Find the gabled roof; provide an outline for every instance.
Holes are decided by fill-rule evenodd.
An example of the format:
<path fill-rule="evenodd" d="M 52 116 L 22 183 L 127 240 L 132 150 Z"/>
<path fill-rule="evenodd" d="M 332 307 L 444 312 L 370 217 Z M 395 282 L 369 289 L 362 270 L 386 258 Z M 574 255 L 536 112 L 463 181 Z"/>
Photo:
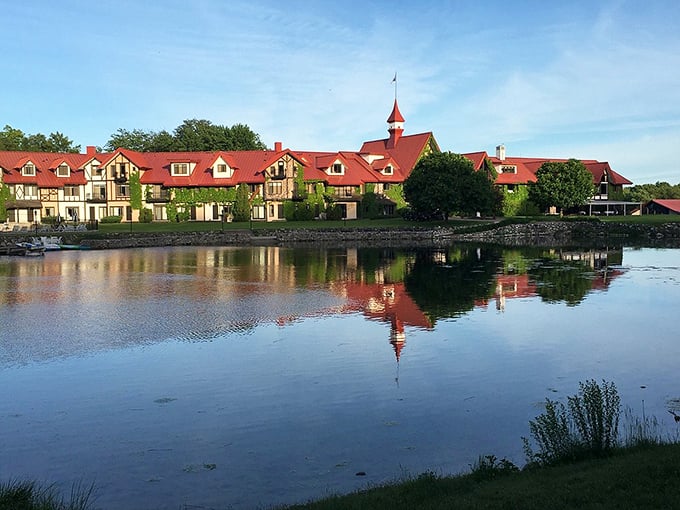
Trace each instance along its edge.
<path fill-rule="evenodd" d="M 86 162 L 91 159 L 88 155 L 65 153 L 51 153 L 16 151 L 0 151 L 0 167 L 4 169 L 2 181 L 8 184 L 34 184 L 42 188 L 59 188 L 65 185 L 81 185 L 87 182 L 82 168 Z M 53 170 L 63 162 L 68 164 L 71 169 L 69 177 L 57 177 Z M 28 176 L 22 175 L 22 168 L 29 161 L 35 165 L 36 172 L 34 176 Z"/>
<path fill-rule="evenodd" d="M 101 162 L 102 167 L 106 166 L 120 154 L 124 156 L 129 161 L 134 164 L 137 168 L 144 169 L 151 168 L 146 160 L 146 156 L 152 153 L 143 153 L 123 148 L 117 148 L 114 152 L 107 154 L 102 154 L 103 159 Z"/>
<path fill-rule="evenodd" d="M 439 149 L 432 132 L 401 136 L 394 148 L 388 149 L 387 144 L 389 138 L 364 142 L 359 152 L 362 154 L 380 155 L 392 157 L 407 177 L 427 147 L 431 142 L 437 149 Z"/>
<path fill-rule="evenodd" d="M 650 201 L 650 203 L 654 203 L 666 208 L 670 211 L 674 213 L 680 214 L 680 199 L 655 199 Z"/>
<path fill-rule="evenodd" d="M 524 184 L 537 181 L 535 174 L 542 165 L 547 162 L 566 162 L 570 159 L 560 158 L 540 158 L 518 157 L 506 157 L 502 160 L 495 156 L 488 157 L 497 168 L 505 166 L 516 166 L 517 173 L 504 173 L 498 170 L 498 177 L 495 184 Z M 633 183 L 610 168 L 609 163 L 595 160 L 580 160 L 593 176 L 593 182 L 597 184 L 602 181 L 602 176 L 606 173 L 609 177 L 609 183 L 616 185 L 629 185 Z"/>
<path fill-rule="evenodd" d="M 480 151 L 482 152 L 477 152 L 462 154 L 465 157 L 471 161 L 473 165 L 474 170 L 479 170 L 483 168 L 485 160 L 488 158 L 487 151 Z"/>

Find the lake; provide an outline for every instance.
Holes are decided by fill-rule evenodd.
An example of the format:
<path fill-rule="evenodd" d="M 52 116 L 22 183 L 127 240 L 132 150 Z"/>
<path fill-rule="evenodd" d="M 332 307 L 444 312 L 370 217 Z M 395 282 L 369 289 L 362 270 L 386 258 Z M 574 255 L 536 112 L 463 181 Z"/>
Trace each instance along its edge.
<path fill-rule="evenodd" d="M 0 258 L 0 480 L 27 479 L 56 484 L 68 492 L 73 483 L 96 484 L 96 509 L 254 508 L 301 502 L 431 471 L 441 474 L 465 472 L 482 454 L 524 463 L 521 437 L 529 435 L 528 422 L 541 412 L 546 397 L 561 400 L 577 392 L 579 380 L 602 379 L 616 383 L 624 405 L 637 415 L 655 415 L 668 435 L 679 432 L 670 411 L 680 411 L 680 343 L 676 319 L 680 303 L 680 250 L 614 247 L 602 250 L 504 249 L 489 246 L 455 245 L 441 249 L 197 247 L 51 252 L 40 258 Z"/>

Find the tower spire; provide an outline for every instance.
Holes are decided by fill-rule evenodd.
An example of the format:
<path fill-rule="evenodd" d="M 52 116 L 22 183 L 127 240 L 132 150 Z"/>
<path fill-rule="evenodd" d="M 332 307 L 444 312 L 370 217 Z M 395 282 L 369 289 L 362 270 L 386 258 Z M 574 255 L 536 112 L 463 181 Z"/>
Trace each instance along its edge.
<path fill-rule="evenodd" d="M 388 131 L 390 135 L 386 146 L 389 150 L 395 148 L 403 132 L 403 125 L 405 120 L 399 110 L 396 97 L 395 97 L 393 109 L 387 120 L 388 124 Z"/>

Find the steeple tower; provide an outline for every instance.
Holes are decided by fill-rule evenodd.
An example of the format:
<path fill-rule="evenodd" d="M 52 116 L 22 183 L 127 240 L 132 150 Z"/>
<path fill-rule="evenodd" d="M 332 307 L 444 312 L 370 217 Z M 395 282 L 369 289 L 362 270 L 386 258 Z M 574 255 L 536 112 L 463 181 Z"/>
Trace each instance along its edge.
<path fill-rule="evenodd" d="M 386 148 L 391 149 L 395 148 L 403 132 L 403 124 L 405 120 L 399 110 L 397 101 L 395 97 L 393 110 L 387 120 L 388 124 L 388 131 L 390 135 L 389 139 L 387 141 Z"/>

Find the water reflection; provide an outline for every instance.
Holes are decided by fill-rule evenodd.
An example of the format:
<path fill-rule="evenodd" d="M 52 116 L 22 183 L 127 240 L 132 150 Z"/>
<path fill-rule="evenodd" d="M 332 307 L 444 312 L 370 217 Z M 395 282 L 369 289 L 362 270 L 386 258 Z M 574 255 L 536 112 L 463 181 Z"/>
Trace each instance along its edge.
<path fill-rule="evenodd" d="M 8 398 L 0 399 L 0 480 L 15 477 L 69 483 L 83 479 L 97 482 L 99 508 L 252 508 L 302 501 L 333 492 L 345 492 L 427 470 L 451 474 L 466 469 L 483 453 L 523 462 L 520 438 L 546 396 L 561 398 L 576 391 L 579 380 L 605 378 L 616 382 L 626 404 L 637 405 L 644 399 L 646 411 L 677 426 L 671 411 L 680 414 L 677 367 L 680 350 L 672 317 L 680 297 L 677 251 L 505 249 L 466 245 L 435 249 L 166 248 L 101 252 L 56 252 L 39 259 L 0 258 L 0 385 Z"/>
<path fill-rule="evenodd" d="M 606 290 L 611 281 L 622 273 L 622 249 L 570 251 L 547 249 L 506 249 L 465 245 L 436 249 L 325 248 L 303 249 L 272 247 L 234 248 L 165 248 L 123 251 L 49 253 L 44 259 L 3 259 L 0 263 L 0 299 L 6 324 L 14 324 L 11 336 L 3 334 L 5 358 L 44 358 L 179 338 L 192 341 L 213 339 L 228 333 L 247 333 L 259 324 L 270 322 L 283 326 L 298 318 L 359 312 L 369 319 L 389 324 L 388 339 L 398 360 L 407 340 L 406 327 L 432 329 L 439 320 L 459 318 L 478 307 L 486 308 L 493 299 L 497 310 L 506 310 L 508 300 L 538 295 L 545 302 L 577 306 L 589 292 Z M 35 320 L 46 321 L 50 329 L 69 332 L 68 339 L 55 345 L 44 332 L 36 342 Z"/>

